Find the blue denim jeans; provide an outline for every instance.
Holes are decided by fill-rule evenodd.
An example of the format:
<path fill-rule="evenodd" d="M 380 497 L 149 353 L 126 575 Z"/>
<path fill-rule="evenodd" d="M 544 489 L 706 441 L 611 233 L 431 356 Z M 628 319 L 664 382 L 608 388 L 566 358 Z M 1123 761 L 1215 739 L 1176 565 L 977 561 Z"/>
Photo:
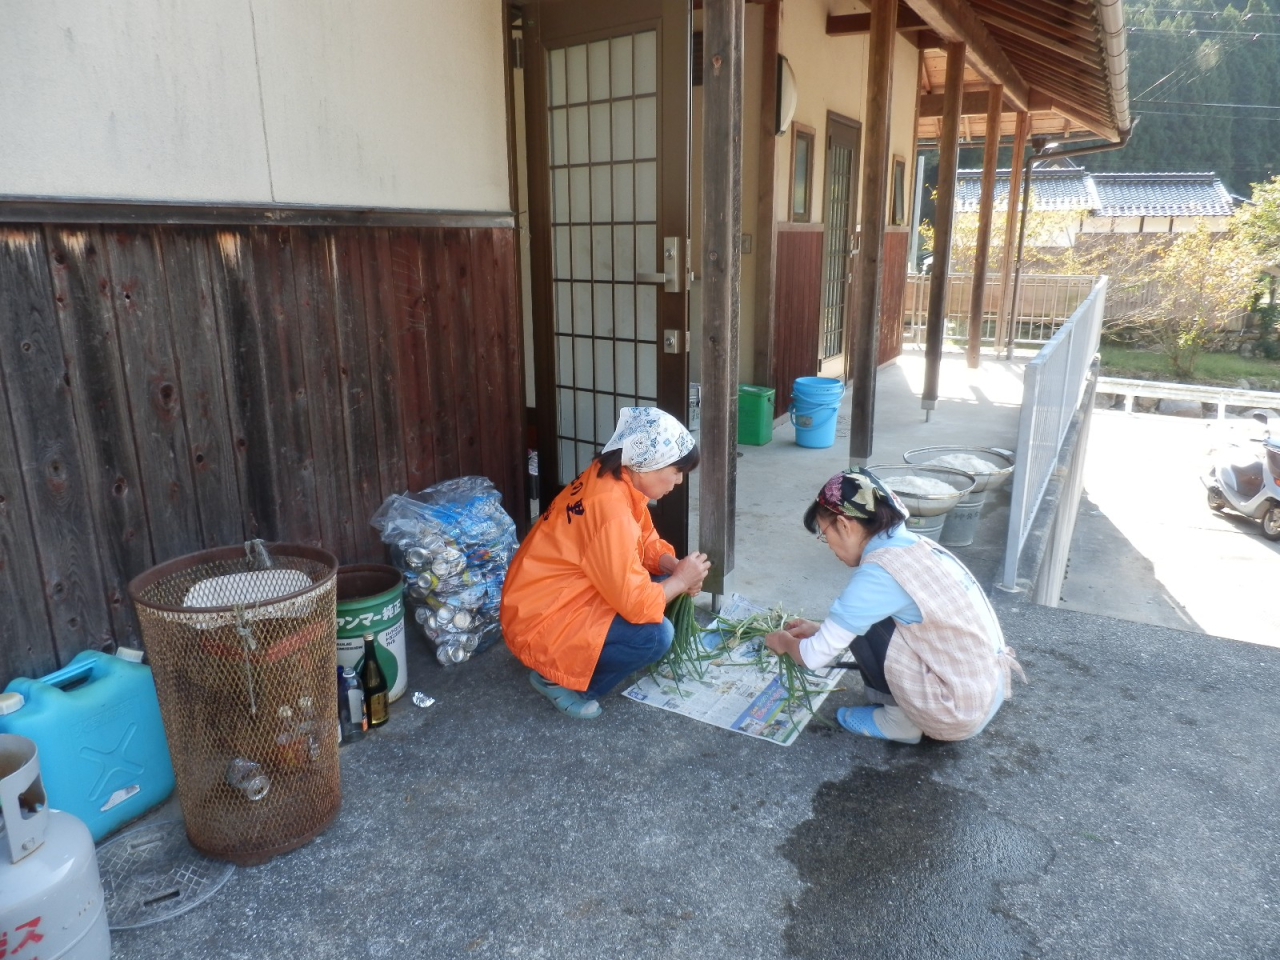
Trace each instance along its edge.
<path fill-rule="evenodd" d="M 631 674 L 656 662 L 666 654 L 674 638 L 674 627 L 666 617 L 659 623 L 634 624 L 615 614 L 605 639 L 604 645 L 585 695 L 595 700 L 606 695 Z"/>

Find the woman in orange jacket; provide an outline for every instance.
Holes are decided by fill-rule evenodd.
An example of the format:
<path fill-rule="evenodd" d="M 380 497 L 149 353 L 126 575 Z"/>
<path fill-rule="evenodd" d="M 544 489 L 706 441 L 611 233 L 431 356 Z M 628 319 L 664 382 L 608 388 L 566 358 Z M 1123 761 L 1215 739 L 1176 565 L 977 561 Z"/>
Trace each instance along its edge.
<path fill-rule="evenodd" d="M 710 565 L 704 554 L 696 552 L 677 560 L 674 547 L 657 536 L 647 505 L 672 491 L 697 464 L 700 456 L 692 436 L 674 417 L 654 407 L 623 407 L 616 431 L 587 469 L 558 495 L 529 532 L 511 562 L 504 583 L 500 621 L 508 648 L 531 670 L 529 682 L 559 710 L 572 718 L 591 719 L 601 715 L 599 700 L 632 673 L 661 659 L 671 644 L 674 629 L 663 613 L 667 602 L 682 593 L 697 595 Z"/>

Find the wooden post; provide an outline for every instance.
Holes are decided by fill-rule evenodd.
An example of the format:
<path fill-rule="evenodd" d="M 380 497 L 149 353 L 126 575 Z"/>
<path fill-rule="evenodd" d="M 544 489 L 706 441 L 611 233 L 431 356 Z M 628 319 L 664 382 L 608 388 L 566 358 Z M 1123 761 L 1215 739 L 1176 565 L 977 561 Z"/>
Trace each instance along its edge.
<path fill-rule="evenodd" d="M 1001 258 L 1001 271 L 995 340 L 997 355 L 1005 342 L 1008 324 L 1012 323 L 1012 299 L 1009 295 L 1015 253 L 1014 248 L 1017 226 L 1018 199 L 1020 195 L 1024 154 L 1029 132 L 1029 113 L 1019 110 L 1016 118 L 1008 193 L 1004 241 Z"/>
<path fill-rule="evenodd" d="M 701 465 L 699 472 L 699 549 L 708 555 L 713 566 L 703 588 L 717 600 L 727 592 L 733 566 L 736 502 L 737 319 L 740 300 L 740 241 L 741 192 L 740 185 L 742 118 L 740 81 L 745 12 L 742 0 L 704 0 L 703 130 L 703 227 L 702 276 L 703 336 L 701 369 L 702 409 L 700 433 Z"/>
<path fill-rule="evenodd" d="M 897 0 L 875 0 L 871 7 L 871 21 L 866 110 L 863 130 L 864 146 L 861 231 L 862 245 L 857 262 L 858 277 L 857 294 L 852 315 L 850 376 L 852 396 L 849 458 L 851 467 L 867 465 L 872 452 L 878 341 L 878 323 L 889 173 L 892 72 L 898 9 Z"/>
<path fill-rule="evenodd" d="M 942 126 L 939 142 L 939 164 L 932 273 L 926 329 L 926 361 L 924 386 L 921 405 L 927 412 L 936 408 L 941 358 L 954 210 L 960 120 L 962 104 L 965 44 L 949 42 L 946 46 L 946 72 Z"/>
<path fill-rule="evenodd" d="M 992 85 L 989 90 L 987 111 L 976 246 L 973 270 L 973 282 L 966 357 L 968 367 L 977 368 L 979 364 L 982 323 L 992 223 L 992 215 L 999 147 L 1003 89 L 1000 85 Z"/>
<path fill-rule="evenodd" d="M 763 41 L 761 55 L 761 103 L 758 121 L 758 142 L 755 260 L 755 341 L 753 371 L 754 382 L 765 387 L 774 386 L 775 295 L 776 245 L 775 172 L 777 142 L 776 119 L 778 88 L 777 79 L 780 0 L 768 0 L 764 5 Z"/>

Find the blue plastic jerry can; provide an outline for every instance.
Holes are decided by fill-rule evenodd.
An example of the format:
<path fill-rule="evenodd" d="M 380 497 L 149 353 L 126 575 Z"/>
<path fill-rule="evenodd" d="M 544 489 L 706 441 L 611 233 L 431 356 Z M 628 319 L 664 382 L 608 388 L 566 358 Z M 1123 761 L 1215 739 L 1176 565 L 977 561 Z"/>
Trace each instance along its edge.
<path fill-rule="evenodd" d="M 88 826 L 95 842 L 165 800 L 174 789 L 174 779 L 151 669 L 146 665 L 96 651 L 82 651 L 66 667 L 39 679 L 15 678 L 0 697 L 0 732 L 24 736 L 36 742 L 49 806 L 75 815 Z"/>

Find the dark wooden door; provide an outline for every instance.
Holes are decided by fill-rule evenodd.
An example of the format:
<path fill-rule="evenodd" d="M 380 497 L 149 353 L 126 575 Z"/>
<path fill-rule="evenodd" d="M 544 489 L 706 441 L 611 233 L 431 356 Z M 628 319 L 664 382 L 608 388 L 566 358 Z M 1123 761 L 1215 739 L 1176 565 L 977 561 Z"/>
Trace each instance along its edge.
<path fill-rule="evenodd" d="M 528 118 L 532 289 L 534 304 L 535 369 L 541 473 L 548 498 L 583 469 L 613 432 L 620 406 L 656 405 L 685 420 L 688 406 L 688 289 L 686 256 L 689 218 L 689 6 L 687 0 L 563 0 L 526 6 L 526 101 Z M 683 552 L 687 546 L 688 488 L 680 486 L 653 510 L 660 533 Z"/>
<path fill-rule="evenodd" d="M 846 379 L 847 373 L 849 336 L 848 319 L 854 294 L 853 289 L 858 248 L 856 232 L 861 128 L 857 122 L 829 114 L 827 121 L 826 155 L 824 185 L 823 287 L 818 349 L 818 375 Z"/>

